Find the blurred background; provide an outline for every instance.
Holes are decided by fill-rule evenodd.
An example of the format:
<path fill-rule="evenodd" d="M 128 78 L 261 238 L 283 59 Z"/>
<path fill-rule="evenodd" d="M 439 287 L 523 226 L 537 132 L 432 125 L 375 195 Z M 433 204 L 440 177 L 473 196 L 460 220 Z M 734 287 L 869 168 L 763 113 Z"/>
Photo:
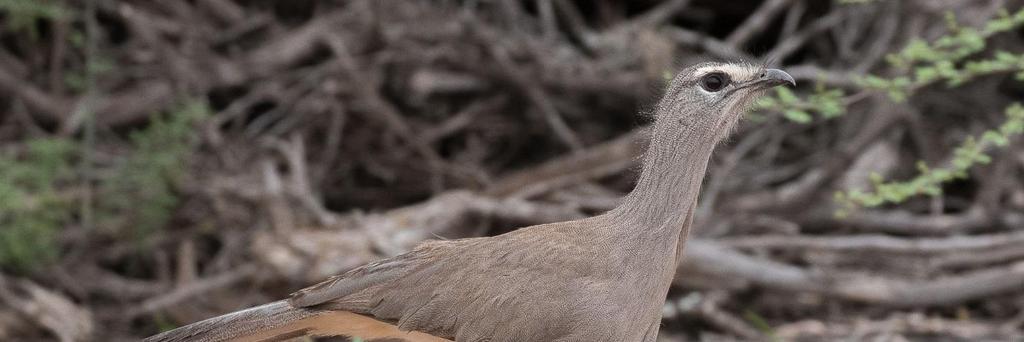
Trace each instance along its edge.
<path fill-rule="evenodd" d="M 425 239 L 496 235 L 522 226 L 594 215 L 614 207 L 633 184 L 651 110 L 667 80 L 681 67 L 707 60 L 766 62 L 792 73 L 800 86 L 770 93 L 713 156 L 687 255 L 665 305 L 662 341 L 774 340 L 779 341 L 996 341 L 1024 339 L 1024 110 L 1024 10 L 1017 0 L 922 0 L 612 1 L 545 0 L 445 1 L 209 0 L 175 1 L 0 0 L 0 340 L 132 340 L 208 317 L 278 299 L 299 288 L 367 262 L 403 252 Z"/>

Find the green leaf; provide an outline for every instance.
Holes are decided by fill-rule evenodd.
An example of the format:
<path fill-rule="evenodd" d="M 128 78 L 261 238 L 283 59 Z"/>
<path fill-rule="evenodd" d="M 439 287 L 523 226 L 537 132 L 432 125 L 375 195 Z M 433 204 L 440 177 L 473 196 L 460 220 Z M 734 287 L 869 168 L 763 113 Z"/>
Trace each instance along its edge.
<path fill-rule="evenodd" d="M 793 104 L 799 102 L 799 98 L 789 89 L 784 87 L 779 87 L 781 88 L 777 88 L 776 92 L 779 100 L 782 104 Z"/>
<path fill-rule="evenodd" d="M 792 110 L 787 110 L 783 112 L 784 116 L 785 117 L 790 120 L 799 123 L 809 123 L 812 119 L 811 115 L 806 112 L 801 110 L 791 109 Z"/>

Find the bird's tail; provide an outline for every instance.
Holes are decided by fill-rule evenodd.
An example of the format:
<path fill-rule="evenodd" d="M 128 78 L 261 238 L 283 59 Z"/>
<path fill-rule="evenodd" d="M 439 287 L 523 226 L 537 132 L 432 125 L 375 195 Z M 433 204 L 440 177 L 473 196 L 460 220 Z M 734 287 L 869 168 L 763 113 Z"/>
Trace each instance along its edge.
<path fill-rule="evenodd" d="M 345 311 L 324 310 L 312 308 L 297 308 L 283 300 L 211 318 L 149 337 L 143 342 L 180 342 L 187 341 L 204 342 L 227 341 L 280 341 L 303 337 L 346 337 L 369 342 L 376 341 L 440 342 L 448 340 L 418 332 L 402 332 L 394 325 L 365 316 Z"/>
<path fill-rule="evenodd" d="M 310 309 L 293 307 L 285 301 L 278 301 L 267 304 L 211 318 L 149 337 L 144 342 L 182 342 L 186 341 L 205 342 L 224 341 L 258 334 L 267 331 L 317 316 L 318 312 Z M 302 333 L 300 328 L 296 333 Z"/>

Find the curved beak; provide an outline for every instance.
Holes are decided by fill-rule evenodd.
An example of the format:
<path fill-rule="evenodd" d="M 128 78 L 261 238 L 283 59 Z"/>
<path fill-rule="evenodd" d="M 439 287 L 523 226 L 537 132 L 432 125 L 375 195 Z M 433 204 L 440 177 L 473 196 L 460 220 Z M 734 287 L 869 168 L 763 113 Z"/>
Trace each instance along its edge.
<path fill-rule="evenodd" d="M 787 84 L 794 87 L 796 83 L 793 77 L 784 71 L 777 69 L 766 69 L 762 74 L 762 78 L 757 82 L 761 84 L 766 88 L 774 87 L 780 85 Z"/>

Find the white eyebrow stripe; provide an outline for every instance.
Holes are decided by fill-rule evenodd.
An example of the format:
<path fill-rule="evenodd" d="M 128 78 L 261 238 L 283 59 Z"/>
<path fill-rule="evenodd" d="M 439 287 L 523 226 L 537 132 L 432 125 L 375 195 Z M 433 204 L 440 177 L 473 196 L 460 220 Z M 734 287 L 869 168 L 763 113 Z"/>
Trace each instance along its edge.
<path fill-rule="evenodd" d="M 752 68 L 730 64 L 723 64 L 719 65 L 714 65 L 701 67 L 697 69 L 695 73 L 698 77 L 716 71 L 720 71 L 725 73 L 735 80 L 739 80 L 744 81 L 752 79 L 756 70 Z"/>

